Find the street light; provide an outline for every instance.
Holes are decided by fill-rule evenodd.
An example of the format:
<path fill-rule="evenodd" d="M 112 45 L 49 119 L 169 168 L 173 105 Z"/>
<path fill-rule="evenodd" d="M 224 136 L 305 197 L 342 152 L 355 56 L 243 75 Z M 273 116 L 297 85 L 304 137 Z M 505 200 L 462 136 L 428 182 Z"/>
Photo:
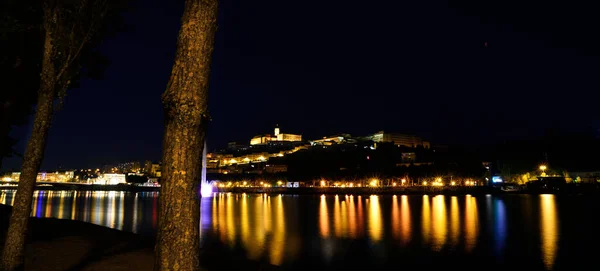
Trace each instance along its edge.
<path fill-rule="evenodd" d="M 547 168 L 547 166 L 545 165 L 540 165 L 539 168 L 542 172 L 542 176 L 545 176 L 545 171 Z"/>

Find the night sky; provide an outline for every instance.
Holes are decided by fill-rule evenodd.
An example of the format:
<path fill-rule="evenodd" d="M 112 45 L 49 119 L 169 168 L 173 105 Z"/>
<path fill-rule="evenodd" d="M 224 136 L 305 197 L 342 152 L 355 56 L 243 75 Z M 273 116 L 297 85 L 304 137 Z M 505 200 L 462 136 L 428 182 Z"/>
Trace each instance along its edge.
<path fill-rule="evenodd" d="M 310 139 L 342 132 L 360 136 L 382 130 L 420 135 L 434 144 L 479 144 L 540 135 L 548 128 L 575 130 L 591 127 L 599 128 L 598 97 L 600 66 L 597 55 L 599 20 L 590 1 L 567 1 L 557 5 L 550 1 L 489 1 L 484 6 L 478 1 L 350 1 L 315 0 L 297 1 L 265 0 L 261 1 L 223 0 L 220 7 L 210 86 L 209 102 L 212 119 L 208 139 L 209 151 L 224 147 L 228 141 L 248 142 L 253 135 L 270 132 L 277 123 L 285 133 L 299 133 Z M 171 70 L 184 1 L 133 1 L 131 10 L 124 15 L 128 29 L 105 41 L 99 50 L 110 58 L 111 63 L 102 81 L 84 80 L 81 87 L 69 92 L 62 111 L 57 114 L 50 132 L 43 169 L 92 167 L 131 160 L 160 160 L 163 131 L 163 121 L 160 97 L 165 89 Z M 15 130 L 23 150 L 31 128 L 27 126 Z M 20 167 L 20 159 L 6 159 L 4 169 Z"/>

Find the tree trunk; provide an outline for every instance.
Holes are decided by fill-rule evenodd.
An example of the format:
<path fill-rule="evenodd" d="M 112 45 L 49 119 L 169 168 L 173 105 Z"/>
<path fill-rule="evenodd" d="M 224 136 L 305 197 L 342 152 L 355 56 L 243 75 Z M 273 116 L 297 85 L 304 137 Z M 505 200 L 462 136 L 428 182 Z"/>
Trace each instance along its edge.
<path fill-rule="evenodd" d="M 208 120 L 207 103 L 208 82 L 210 70 L 210 61 L 213 48 L 218 0 L 186 0 L 181 29 L 179 33 L 176 58 L 167 88 L 162 98 L 165 116 L 165 134 L 163 143 L 162 178 L 158 209 L 159 215 L 155 252 L 155 270 L 199 270 L 199 230 L 200 216 L 199 189 L 206 124 Z"/>
<path fill-rule="evenodd" d="M 32 133 L 27 145 L 23 161 L 22 171 L 20 177 L 11 216 L 7 235 L 2 254 L 2 261 L 0 264 L 0 270 L 5 270 L 9 271 L 22 269 L 24 261 L 24 251 L 28 219 L 31 212 L 33 195 L 37 175 L 43 158 L 46 145 L 46 141 L 52 118 L 53 110 L 55 77 L 54 76 L 54 64 L 51 58 L 53 47 L 50 31 L 46 31 L 44 49 L 44 56 L 42 64 L 41 85 L 38 94 L 38 102 L 34 120 Z"/>

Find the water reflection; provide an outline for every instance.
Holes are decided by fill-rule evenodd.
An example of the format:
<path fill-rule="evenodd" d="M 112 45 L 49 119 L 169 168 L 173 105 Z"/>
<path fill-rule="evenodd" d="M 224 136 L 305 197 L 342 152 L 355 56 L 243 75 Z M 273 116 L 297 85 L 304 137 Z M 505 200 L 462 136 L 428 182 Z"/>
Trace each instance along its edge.
<path fill-rule="evenodd" d="M 445 244 L 447 236 L 446 237 L 447 231 L 446 207 L 443 195 L 438 195 L 433 198 L 433 209 L 432 213 L 433 215 L 433 224 L 432 222 L 433 230 L 433 243 L 432 248 L 435 250 L 441 250 Z"/>
<path fill-rule="evenodd" d="M 451 215 L 450 221 L 451 243 L 452 247 L 456 247 L 458 245 L 460 233 L 460 213 L 458 203 L 458 199 L 456 196 L 452 196 L 451 198 L 450 217 Z"/>
<path fill-rule="evenodd" d="M 381 209 L 379 201 L 379 196 L 372 195 L 369 198 L 368 206 L 369 210 L 369 234 L 372 241 L 377 242 L 382 238 L 383 230 Z"/>
<path fill-rule="evenodd" d="M 423 241 L 423 242 L 426 246 L 429 242 L 430 237 L 431 233 L 430 234 L 431 224 L 431 213 L 429 200 L 429 196 L 425 195 L 424 195 L 422 200 L 422 212 L 421 219 L 422 217 L 421 228 L 421 234 Z"/>
<path fill-rule="evenodd" d="M 556 258 L 558 238 L 558 229 L 557 212 L 555 202 L 555 195 L 540 195 L 541 232 L 540 230 L 541 236 L 543 262 L 548 270 L 552 269 Z"/>
<path fill-rule="evenodd" d="M 157 192 L 130 193 L 111 191 L 35 191 L 33 195 L 32 211 L 31 215 L 35 217 L 44 218 L 52 218 L 78 220 L 112 228 L 144 234 L 153 234 L 156 225 L 152 221 L 156 215 L 156 210 L 154 202 L 158 196 Z M 14 202 L 16 191 L 13 190 L 0 191 L 0 204 L 12 205 Z"/>
<path fill-rule="evenodd" d="M 474 196 L 467 195 L 465 199 L 465 248 L 467 252 L 471 252 L 474 248 L 477 242 L 479 231 L 479 223 L 478 214 L 477 203 Z"/>
<path fill-rule="evenodd" d="M 283 197 L 281 195 L 276 197 L 275 206 L 275 226 L 273 230 L 274 235 L 270 251 L 271 263 L 275 265 L 281 265 L 283 258 L 284 250 L 286 247 L 286 231 L 285 214 L 283 201 Z"/>
<path fill-rule="evenodd" d="M 502 199 L 495 198 L 494 200 L 495 210 L 492 212 L 496 214 L 495 215 L 494 223 L 495 227 L 495 231 L 494 235 L 496 255 L 500 255 L 503 253 L 505 245 L 507 235 L 506 214 L 506 208 Z"/>
<path fill-rule="evenodd" d="M 405 247 L 411 239 L 411 216 L 408 198 L 408 196 L 404 195 L 401 198 L 401 233 L 402 243 Z"/>
<path fill-rule="evenodd" d="M 344 259 L 351 251 L 362 244 L 368 244 L 370 250 L 394 251 L 390 248 L 400 246 L 418 251 L 422 248 L 443 254 L 449 249 L 460 254 L 458 247 L 464 245 L 464 252 L 468 255 L 493 252 L 497 260 L 508 251 L 521 248 L 511 247 L 506 241 L 511 231 L 531 231 L 524 225 L 521 230 L 524 219 L 520 209 L 511 207 L 521 203 L 522 208 L 531 201 L 537 202 L 537 197 L 511 198 L 510 202 L 504 197 L 486 197 L 477 199 L 471 196 L 365 196 L 340 195 L 336 196 L 284 196 L 280 195 L 216 193 L 214 197 L 202 199 L 201 228 L 202 237 L 224 244 L 234 250 L 242 250 L 248 258 L 280 265 L 301 260 L 296 257 L 320 257 L 322 261 L 332 264 Z M 148 234 L 155 231 L 157 192 L 138 193 L 112 192 L 36 191 L 33 198 L 32 216 L 80 220 L 122 230 Z M 535 228 L 539 218 L 542 259 L 547 269 L 552 269 L 558 253 L 559 230 L 556 198 L 551 195 L 541 195 L 539 201 L 541 214 L 530 217 Z M 14 200 L 15 191 L 0 191 L 0 204 L 11 204 Z M 528 257 L 540 259 L 537 250 L 532 250 L 536 252 L 519 251 Z M 523 234 L 537 244 L 538 232 L 533 237 Z M 390 258 L 395 256 L 381 252 L 376 255 Z M 481 235 L 481 228 L 490 230 L 487 235 Z M 364 255 L 365 261 L 369 261 L 372 256 Z"/>
<path fill-rule="evenodd" d="M 327 196 L 323 195 L 320 197 L 319 212 L 319 223 L 320 234 L 322 238 L 328 238 L 329 236 L 329 215 L 327 207 L 326 197 Z"/>

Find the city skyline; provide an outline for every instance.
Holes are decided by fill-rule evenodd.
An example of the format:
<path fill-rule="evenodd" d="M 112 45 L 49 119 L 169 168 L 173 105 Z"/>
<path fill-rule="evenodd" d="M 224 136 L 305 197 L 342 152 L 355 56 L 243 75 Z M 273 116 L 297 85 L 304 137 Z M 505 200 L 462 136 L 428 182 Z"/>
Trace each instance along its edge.
<path fill-rule="evenodd" d="M 598 129 L 599 122 L 592 99 L 581 99 L 599 86 L 593 75 L 598 73 L 597 59 L 586 31 L 592 29 L 576 20 L 559 20 L 571 33 L 538 22 L 549 22 L 547 17 L 527 18 L 526 14 L 537 6 L 519 3 L 519 9 L 508 8 L 517 4 L 509 1 L 504 8 L 461 3 L 451 6 L 444 2 L 432 3 L 434 9 L 422 3 L 387 3 L 383 6 L 366 6 L 353 2 L 328 1 L 315 11 L 310 4 L 297 5 L 275 1 L 254 4 L 223 1 L 220 9 L 209 95 L 209 107 L 212 119 L 208 132 L 209 150 L 269 129 L 277 122 L 288 131 L 300 131 L 307 139 L 339 133 L 364 134 L 380 130 L 414 133 L 440 144 L 478 144 L 518 138 L 534 138 L 549 128 L 564 130 Z M 161 155 L 163 120 L 160 96 L 165 89 L 173 58 L 182 4 L 147 2 L 126 13 L 125 20 L 128 30 L 105 41 L 99 49 L 111 60 L 103 80 L 82 80 L 80 88 L 69 92 L 62 110 L 57 113 L 49 137 L 43 168 L 55 168 L 62 165 L 100 164 L 104 161 L 158 160 Z M 13 130 L 14 137 L 20 139 L 16 149 L 22 152 L 31 128 L 31 123 Z M 21 167 L 21 158 L 7 158 L 2 169 Z M 354 20 L 356 13 L 367 18 L 358 22 Z M 356 39 L 356 31 L 365 35 L 365 39 Z M 313 15 L 309 21 L 305 17 L 309 12 Z"/>

